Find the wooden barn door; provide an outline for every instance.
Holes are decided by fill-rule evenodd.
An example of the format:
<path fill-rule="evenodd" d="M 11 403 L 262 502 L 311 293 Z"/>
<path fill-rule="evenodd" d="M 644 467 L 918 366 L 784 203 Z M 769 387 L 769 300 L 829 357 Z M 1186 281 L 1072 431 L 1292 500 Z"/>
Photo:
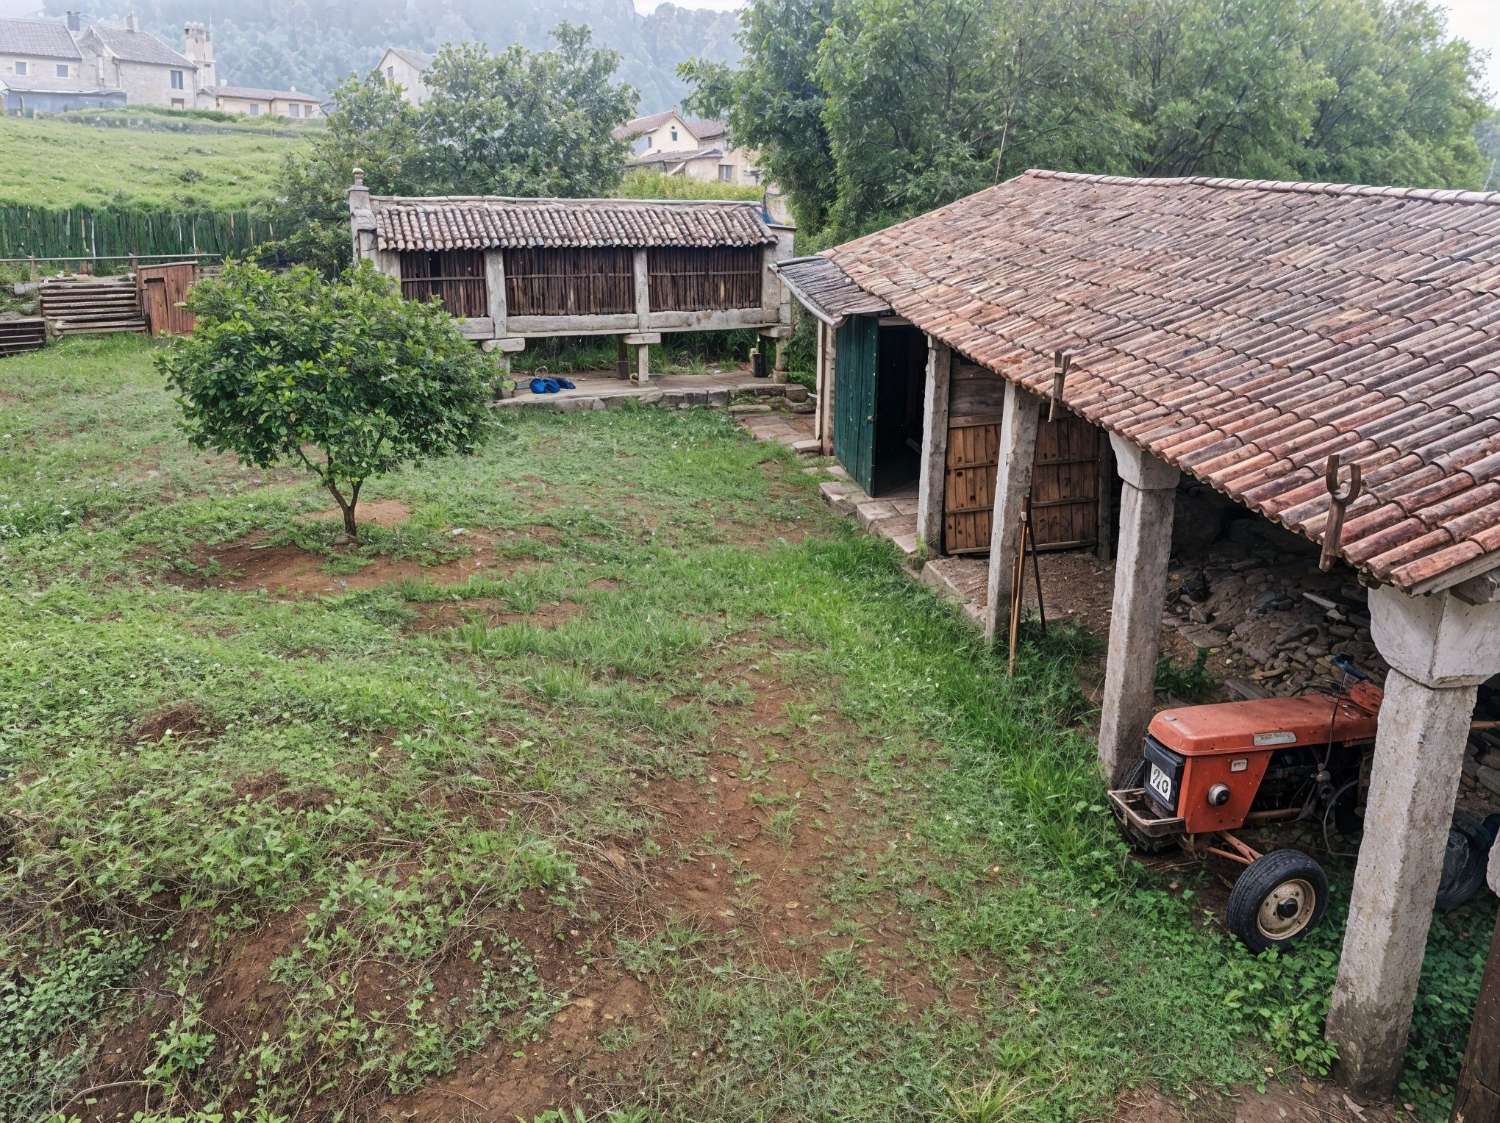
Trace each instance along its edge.
<path fill-rule="evenodd" d="M 878 321 L 873 317 L 854 316 L 846 320 L 837 333 L 835 391 L 834 453 L 836 458 L 855 481 L 869 494 L 873 494 L 874 445 L 878 354 Z"/>
<path fill-rule="evenodd" d="M 179 335 L 192 333 L 194 324 L 194 315 L 181 305 L 187 298 L 197 277 L 197 265 L 192 261 L 137 267 L 136 278 L 138 301 L 152 335 L 170 334 Z"/>
<path fill-rule="evenodd" d="M 992 422 L 954 424 L 949 427 L 944 492 L 943 551 L 950 554 L 986 553 L 990 549 L 1000 425 Z"/>
<path fill-rule="evenodd" d="M 1038 432 L 1031 496 L 1032 540 L 1038 549 L 1068 549 L 1096 545 L 1099 537 L 1100 430 L 1073 414 L 1064 412 L 1053 422 L 1040 424 Z"/>
<path fill-rule="evenodd" d="M 1065 412 L 1056 421 L 1039 423 L 1032 485 L 1032 540 L 1038 550 L 1079 548 L 1097 544 L 1099 532 L 1100 431 L 1085 421 Z M 1000 431 L 999 421 L 961 421 L 949 426 L 945 479 L 943 552 L 950 554 L 988 553 L 990 547 Z"/>

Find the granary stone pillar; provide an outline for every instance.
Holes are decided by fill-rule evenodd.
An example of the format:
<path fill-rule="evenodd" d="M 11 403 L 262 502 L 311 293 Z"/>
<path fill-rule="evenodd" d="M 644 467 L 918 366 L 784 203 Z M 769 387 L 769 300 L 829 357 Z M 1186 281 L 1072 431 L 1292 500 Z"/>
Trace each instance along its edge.
<path fill-rule="evenodd" d="M 617 340 L 617 351 L 616 374 L 619 379 L 629 379 L 631 372 L 631 364 L 629 352 L 624 336 L 619 336 Z"/>
<path fill-rule="evenodd" d="M 1019 521 L 1030 492 L 1037 434 L 1042 400 L 1014 383 L 1007 382 L 1001 423 L 988 575 L 988 599 L 985 612 L 984 635 L 991 642 L 1008 633 L 1011 568 L 1020 543 Z"/>
<path fill-rule="evenodd" d="M 835 419 L 835 407 L 837 387 L 837 328 L 824 327 L 825 336 L 822 386 L 819 392 L 819 411 L 822 417 L 821 442 L 821 454 L 828 457 L 833 454 Z"/>
<path fill-rule="evenodd" d="M 1119 531 L 1098 750 L 1100 766 L 1109 785 L 1115 788 L 1142 753 L 1143 738 L 1154 708 L 1154 682 L 1171 544 L 1177 470 L 1120 436 L 1109 434 L 1122 482 Z"/>
<path fill-rule="evenodd" d="M 950 380 L 952 352 L 948 345 L 928 335 L 928 356 L 924 389 L 923 421 L 916 534 L 929 557 L 942 553 L 942 540 L 946 470 Z"/>
<path fill-rule="evenodd" d="M 1450 592 L 1417 598 L 1383 586 L 1369 593 L 1373 639 L 1389 670 L 1380 712 L 1365 819 L 1337 981 L 1326 1026 L 1327 1037 L 1338 1047 L 1341 1075 L 1353 1090 L 1364 1095 L 1389 1096 L 1400 1073 L 1478 685 L 1500 670 L 1500 604 L 1469 605 Z"/>

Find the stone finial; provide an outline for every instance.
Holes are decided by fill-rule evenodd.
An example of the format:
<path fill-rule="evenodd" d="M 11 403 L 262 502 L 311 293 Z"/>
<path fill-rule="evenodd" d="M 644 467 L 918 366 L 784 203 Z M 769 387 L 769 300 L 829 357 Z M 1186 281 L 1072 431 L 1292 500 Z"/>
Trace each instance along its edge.
<path fill-rule="evenodd" d="M 354 167 L 353 169 L 354 187 L 364 187 L 364 173 L 362 168 Z"/>
<path fill-rule="evenodd" d="M 364 171 L 356 166 L 353 170 L 353 183 L 347 192 L 348 202 L 351 214 L 366 213 L 372 209 L 370 192 L 364 182 Z"/>

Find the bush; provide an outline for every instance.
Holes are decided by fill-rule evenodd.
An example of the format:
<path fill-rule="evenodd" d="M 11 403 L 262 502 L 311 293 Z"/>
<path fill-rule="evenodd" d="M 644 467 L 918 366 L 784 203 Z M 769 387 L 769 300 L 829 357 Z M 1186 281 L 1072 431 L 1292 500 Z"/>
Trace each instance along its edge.
<path fill-rule="evenodd" d="M 285 461 L 300 462 L 321 481 L 341 510 L 347 535 L 357 536 L 355 510 L 364 481 L 408 462 L 476 448 L 485 427 L 492 364 L 464 339 L 450 317 L 436 304 L 403 301 L 392 282 L 364 262 L 331 283 L 307 267 L 276 274 L 249 263 L 230 263 L 219 278 L 200 281 L 187 304 L 196 317 L 195 333 L 178 341 L 156 359 L 184 410 L 185 429 L 196 446 L 235 454 L 244 462 L 264 469 Z"/>

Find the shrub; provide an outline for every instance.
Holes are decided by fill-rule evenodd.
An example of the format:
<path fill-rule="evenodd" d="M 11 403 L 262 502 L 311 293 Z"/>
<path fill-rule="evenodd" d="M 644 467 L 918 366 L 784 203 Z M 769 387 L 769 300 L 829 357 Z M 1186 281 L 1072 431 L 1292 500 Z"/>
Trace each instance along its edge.
<path fill-rule="evenodd" d="M 196 446 L 235 454 L 244 462 L 264 469 L 285 461 L 300 462 L 334 496 L 350 538 L 358 536 L 354 512 L 365 480 L 416 460 L 475 449 L 484 429 L 492 364 L 464 339 L 449 316 L 438 305 L 403 301 L 391 281 L 364 262 L 333 282 L 304 267 L 280 275 L 248 263 L 231 263 L 217 279 L 201 280 L 186 303 L 197 319 L 194 331 L 157 357 L 158 365 L 179 397 L 189 437 Z"/>

